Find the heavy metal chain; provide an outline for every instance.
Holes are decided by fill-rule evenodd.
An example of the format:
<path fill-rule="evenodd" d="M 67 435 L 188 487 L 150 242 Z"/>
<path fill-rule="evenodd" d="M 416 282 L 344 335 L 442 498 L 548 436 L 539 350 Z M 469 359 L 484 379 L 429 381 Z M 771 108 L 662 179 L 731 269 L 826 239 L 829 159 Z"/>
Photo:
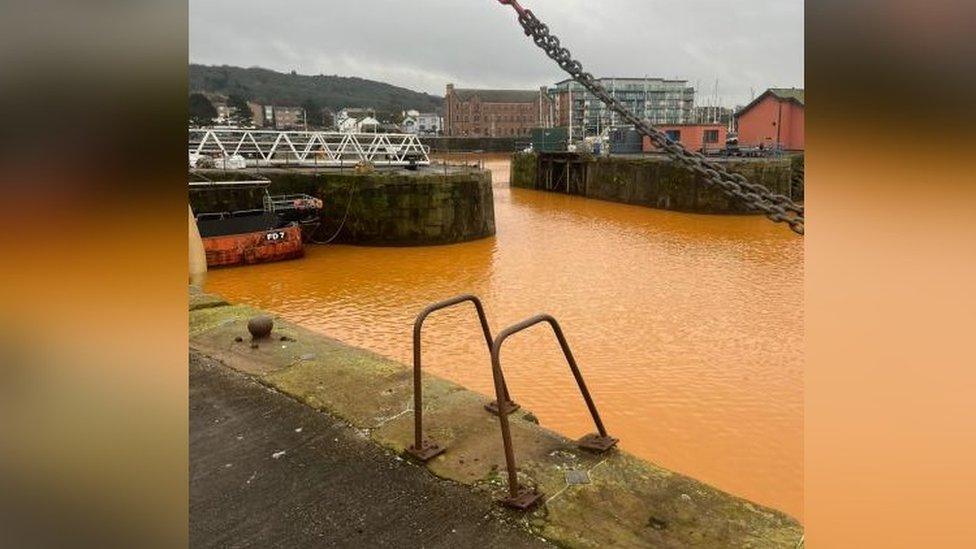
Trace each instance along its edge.
<path fill-rule="evenodd" d="M 502 4 L 511 5 L 518 11 L 519 21 L 527 36 L 576 81 L 651 140 L 653 144 L 674 161 L 698 175 L 707 183 L 718 187 L 725 195 L 740 201 L 748 207 L 763 212 L 771 221 L 787 223 L 796 234 L 804 235 L 804 208 L 785 195 L 775 193 L 760 184 L 750 183 L 743 175 L 730 172 L 723 166 L 699 153 L 690 151 L 679 143 L 673 141 L 647 121 L 639 118 L 611 94 L 589 73 L 584 71 L 580 62 L 573 59 L 567 48 L 561 46 L 559 38 L 550 34 L 548 26 L 539 21 L 531 11 L 521 7 L 516 0 L 499 0 Z"/>

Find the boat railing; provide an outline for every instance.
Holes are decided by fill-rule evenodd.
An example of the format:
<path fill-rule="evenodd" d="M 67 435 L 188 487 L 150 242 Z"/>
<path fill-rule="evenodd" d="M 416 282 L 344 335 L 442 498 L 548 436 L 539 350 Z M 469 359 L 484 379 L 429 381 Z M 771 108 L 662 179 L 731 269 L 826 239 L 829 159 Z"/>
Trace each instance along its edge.
<path fill-rule="evenodd" d="M 321 200 L 313 196 L 306 194 L 286 194 L 284 195 L 269 195 L 265 197 L 265 209 L 269 211 L 310 210 L 321 209 Z"/>

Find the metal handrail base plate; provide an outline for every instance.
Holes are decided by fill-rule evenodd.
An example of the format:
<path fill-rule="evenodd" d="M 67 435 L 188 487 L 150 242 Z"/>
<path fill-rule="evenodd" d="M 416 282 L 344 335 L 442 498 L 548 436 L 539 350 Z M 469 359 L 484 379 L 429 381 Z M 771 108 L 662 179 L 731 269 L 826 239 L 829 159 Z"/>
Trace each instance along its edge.
<path fill-rule="evenodd" d="M 497 400 L 494 400 L 484 406 L 485 409 L 490 413 L 496 416 L 500 414 L 499 408 Z M 510 414 L 520 409 L 521 406 L 515 402 L 509 401 L 507 405 L 508 409 L 508 413 Z"/>
<path fill-rule="evenodd" d="M 501 502 L 505 506 L 522 511 L 526 511 L 536 506 L 544 496 L 543 493 L 525 488 L 521 488 L 516 496 L 504 498 Z"/>
<path fill-rule="evenodd" d="M 406 453 L 423 464 L 446 451 L 446 447 L 443 447 L 433 442 L 425 440 L 420 448 L 416 448 L 416 446 L 412 445 L 406 449 Z"/>
<path fill-rule="evenodd" d="M 619 439 L 608 436 L 601 436 L 597 433 L 592 433 L 580 438 L 577 442 L 577 446 L 583 449 L 599 453 L 605 452 L 613 448 L 619 441 Z"/>

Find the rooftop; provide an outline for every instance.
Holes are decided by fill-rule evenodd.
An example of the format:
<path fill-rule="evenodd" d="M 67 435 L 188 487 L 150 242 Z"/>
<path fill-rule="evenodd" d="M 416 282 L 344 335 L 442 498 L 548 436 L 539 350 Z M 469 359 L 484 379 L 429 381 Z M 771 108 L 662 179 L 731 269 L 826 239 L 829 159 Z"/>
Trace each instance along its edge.
<path fill-rule="evenodd" d="M 801 106 L 805 105 L 804 88 L 770 88 L 768 92 L 783 100 L 796 100 Z"/>
<path fill-rule="evenodd" d="M 673 83 L 687 84 L 688 80 L 676 79 L 668 79 L 657 77 L 601 77 L 595 79 L 598 81 L 606 81 L 613 80 L 623 82 L 650 82 Z M 572 79 L 566 79 L 556 83 L 555 86 L 558 86 L 572 82 Z"/>
<path fill-rule="evenodd" d="M 736 117 L 749 110 L 761 101 L 768 96 L 773 96 L 779 100 L 793 102 L 805 108 L 805 90 L 802 88 L 770 88 L 740 110 L 736 112 Z"/>
<path fill-rule="evenodd" d="M 468 101 L 475 97 L 486 103 L 530 103 L 535 101 L 539 96 L 539 91 L 511 90 L 473 89 L 455 89 L 454 94 L 462 101 Z"/>

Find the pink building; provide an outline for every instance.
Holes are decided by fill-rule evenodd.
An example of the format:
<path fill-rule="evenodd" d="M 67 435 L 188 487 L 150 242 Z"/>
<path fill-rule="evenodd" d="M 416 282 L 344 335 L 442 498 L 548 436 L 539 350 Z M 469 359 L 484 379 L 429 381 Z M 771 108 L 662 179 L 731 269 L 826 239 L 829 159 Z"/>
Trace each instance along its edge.
<path fill-rule="evenodd" d="M 779 148 L 798 151 L 804 150 L 804 118 L 805 102 L 803 89 L 790 88 L 774 89 L 765 92 L 736 114 L 738 125 L 738 141 L 740 147 L 757 147 L 761 144 L 768 148 Z"/>
<path fill-rule="evenodd" d="M 657 128 L 666 133 L 671 140 L 680 143 L 690 150 L 702 152 L 702 150 L 713 151 L 724 148 L 727 136 L 727 129 L 725 124 L 657 124 Z M 643 152 L 654 152 L 658 149 L 653 145 L 648 137 L 644 137 Z"/>

